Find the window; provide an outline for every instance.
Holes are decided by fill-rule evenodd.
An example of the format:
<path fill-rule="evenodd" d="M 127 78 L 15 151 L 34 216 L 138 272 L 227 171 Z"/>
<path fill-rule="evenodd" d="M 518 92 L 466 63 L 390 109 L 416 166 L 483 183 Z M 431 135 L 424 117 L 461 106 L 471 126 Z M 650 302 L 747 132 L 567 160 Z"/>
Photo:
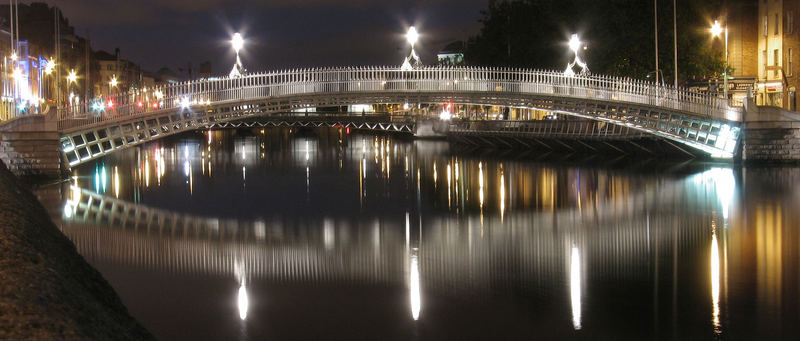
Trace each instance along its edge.
<path fill-rule="evenodd" d="M 788 52 L 787 68 L 786 71 L 788 76 L 792 76 L 793 74 L 793 49 L 789 47 Z"/>
<path fill-rule="evenodd" d="M 763 16 L 763 29 L 762 31 L 764 36 L 767 36 L 768 34 L 768 16 L 764 15 L 766 16 Z"/>
<path fill-rule="evenodd" d="M 779 74 L 778 74 L 779 58 L 780 54 L 779 53 L 779 49 L 774 49 L 773 58 L 774 65 L 773 76 L 774 78 L 778 78 Z"/>
<path fill-rule="evenodd" d="M 793 32 L 793 11 L 788 11 L 786 14 L 785 25 L 786 23 L 786 34 L 792 34 Z"/>
<path fill-rule="evenodd" d="M 778 35 L 779 33 L 779 17 L 777 13 L 773 16 L 775 17 L 774 28 L 774 35 Z"/>

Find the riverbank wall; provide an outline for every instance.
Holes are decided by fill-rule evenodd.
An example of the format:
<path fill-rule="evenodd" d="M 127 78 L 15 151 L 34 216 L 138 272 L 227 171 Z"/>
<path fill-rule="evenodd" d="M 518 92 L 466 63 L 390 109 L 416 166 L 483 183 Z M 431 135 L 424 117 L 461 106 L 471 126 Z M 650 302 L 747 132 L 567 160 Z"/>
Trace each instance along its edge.
<path fill-rule="evenodd" d="M 72 242 L 66 238 L 50 219 L 48 214 L 32 193 L 0 161 L 0 279 L 0 340 L 152 340 L 153 336 L 132 317 L 107 281 L 79 255 Z"/>

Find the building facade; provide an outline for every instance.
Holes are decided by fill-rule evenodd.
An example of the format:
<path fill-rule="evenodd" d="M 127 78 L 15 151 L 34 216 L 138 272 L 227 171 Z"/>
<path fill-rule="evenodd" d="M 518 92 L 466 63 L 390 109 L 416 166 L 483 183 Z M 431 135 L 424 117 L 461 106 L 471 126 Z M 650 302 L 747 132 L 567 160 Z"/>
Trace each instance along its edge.
<path fill-rule="evenodd" d="M 758 105 L 774 106 L 797 112 L 798 71 L 798 47 L 800 49 L 798 29 L 796 22 L 800 9 L 800 0 L 757 0 L 758 4 L 758 40 L 757 45 L 758 65 L 758 77 L 756 99 Z"/>

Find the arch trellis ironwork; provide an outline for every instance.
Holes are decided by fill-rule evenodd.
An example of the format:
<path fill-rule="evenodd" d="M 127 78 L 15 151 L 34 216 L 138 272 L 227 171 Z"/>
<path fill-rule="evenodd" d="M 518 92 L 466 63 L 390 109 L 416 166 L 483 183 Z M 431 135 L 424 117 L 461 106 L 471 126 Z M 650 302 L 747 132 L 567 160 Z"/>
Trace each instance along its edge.
<path fill-rule="evenodd" d="M 496 105 L 549 110 L 627 126 L 702 150 L 715 157 L 732 158 L 738 140 L 743 108 L 729 105 L 725 99 L 684 89 L 666 87 L 638 80 L 598 75 L 569 76 L 559 71 L 551 71 L 480 67 L 428 67 L 404 71 L 396 67 L 348 67 L 344 68 L 316 68 L 253 73 L 239 77 L 211 78 L 114 94 L 103 101 L 112 105 L 65 106 L 58 110 L 58 127 L 63 136 L 62 148 L 72 165 L 101 156 L 114 150 L 187 129 L 194 129 L 212 122 L 219 122 L 316 106 L 358 104 L 439 103 L 449 101 L 458 104 Z"/>

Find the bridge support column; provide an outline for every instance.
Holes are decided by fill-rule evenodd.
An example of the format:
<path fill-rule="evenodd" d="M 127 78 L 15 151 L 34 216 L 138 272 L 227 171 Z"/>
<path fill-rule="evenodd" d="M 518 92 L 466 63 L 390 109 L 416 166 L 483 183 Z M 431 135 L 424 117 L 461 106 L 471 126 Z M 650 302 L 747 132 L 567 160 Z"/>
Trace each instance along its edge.
<path fill-rule="evenodd" d="M 800 114 L 775 107 L 763 107 L 756 106 L 752 98 L 749 98 L 745 105 L 745 112 L 743 134 L 741 138 L 741 160 L 748 163 L 769 162 L 792 163 L 800 162 Z"/>
<path fill-rule="evenodd" d="M 60 135 L 56 127 L 55 117 L 47 117 L 43 115 L 32 115 L 17 119 L 0 126 L 0 157 L 10 171 L 17 176 L 35 176 L 58 177 L 69 168 L 62 162 L 60 146 Z"/>

